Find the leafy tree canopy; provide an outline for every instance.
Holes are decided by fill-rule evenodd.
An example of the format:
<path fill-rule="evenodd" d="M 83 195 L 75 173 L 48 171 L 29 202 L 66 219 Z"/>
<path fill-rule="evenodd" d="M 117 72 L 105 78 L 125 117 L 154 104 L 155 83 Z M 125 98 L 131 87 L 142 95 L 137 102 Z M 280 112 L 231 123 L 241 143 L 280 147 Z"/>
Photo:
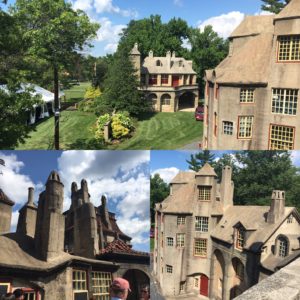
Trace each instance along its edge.
<path fill-rule="evenodd" d="M 262 10 L 271 12 L 272 13 L 278 14 L 290 1 L 291 0 L 262 0 L 263 3 L 261 7 L 262 9 Z"/>
<path fill-rule="evenodd" d="M 151 222 L 154 222 L 155 208 L 155 204 L 161 202 L 169 195 L 170 191 L 169 185 L 163 181 L 159 174 L 153 174 L 155 175 L 150 177 L 150 200 L 151 218 Z"/>

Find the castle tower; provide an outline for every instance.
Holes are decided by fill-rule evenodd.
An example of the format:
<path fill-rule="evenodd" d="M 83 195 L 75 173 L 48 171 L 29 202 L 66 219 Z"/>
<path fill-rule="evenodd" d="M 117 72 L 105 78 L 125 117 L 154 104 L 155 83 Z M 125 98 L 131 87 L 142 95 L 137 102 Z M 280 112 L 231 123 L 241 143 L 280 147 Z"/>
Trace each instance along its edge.
<path fill-rule="evenodd" d="M 29 187 L 28 192 L 28 200 L 26 204 L 19 210 L 19 215 L 17 227 L 17 232 L 26 235 L 33 237 L 35 236 L 35 232 L 37 213 L 37 207 L 34 203 L 34 189 L 33 187 Z"/>
<path fill-rule="evenodd" d="M 135 43 L 134 46 L 130 52 L 130 58 L 133 64 L 135 71 L 136 69 L 136 74 L 139 80 L 140 80 L 141 74 L 141 54 L 138 49 L 138 43 Z"/>
<path fill-rule="evenodd" d="M 11 200 L 8 197 L 3 191 L 4 190 L 0 189 L 0 234 L 6 233 L 10 232 L 11 223 L 12 213 L 12 207 L 15 203 Z"/>
<path fill-rule="evenodd" d="M 53 170 L 50 174 L 46 183 L 46 190 L 40 194 L 38 205 L 37 217 L 35 235 L 35 247 L 40 256 L 40 258 L 47 261 L 56 257 L 64 251 L 64 238 L 65 220 L 62 213 L 63 207 L 64 194 L 63 193 L 64 187 L 60 180 L 58 173 Z"/>
<path fill-rule="evenodd" d="M 267 216 L 267 222 L 270 223 L 274 224 L 284 216 L 285 208 L 285 192 L 283 191 L 277 190 L 273 190 L 272 195 L 272 200 L 271 204 L 270 209 Z"/>

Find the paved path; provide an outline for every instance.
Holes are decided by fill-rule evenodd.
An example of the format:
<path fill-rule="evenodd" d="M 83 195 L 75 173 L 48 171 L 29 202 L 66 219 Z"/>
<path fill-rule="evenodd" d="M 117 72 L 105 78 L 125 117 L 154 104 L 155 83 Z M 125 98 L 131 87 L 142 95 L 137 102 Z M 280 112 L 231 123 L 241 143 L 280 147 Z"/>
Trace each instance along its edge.
<path fill-rule="evenodd" d="M 199 150 L 203 149 L 201 147 L 201 142 L 199 141 L 197 141 L 186 145 L 179 149 L 180 150 Z"/>

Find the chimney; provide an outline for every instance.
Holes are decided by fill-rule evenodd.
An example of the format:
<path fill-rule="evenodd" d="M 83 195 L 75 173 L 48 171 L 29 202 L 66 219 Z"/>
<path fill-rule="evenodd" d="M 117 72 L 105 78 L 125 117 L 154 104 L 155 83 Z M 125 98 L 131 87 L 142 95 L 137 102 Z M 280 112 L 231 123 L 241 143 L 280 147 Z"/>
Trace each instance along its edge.
<path fill-rule="evenodd" d="M 148 58 L 153 58 L 154 56 L 153 52 L 154 51 L 150 50 L 148 56 L 150 57 Z"/>
<path fill-rule="evenodd" d="M 8 197 L 2 190 L 1 188 L 0 191 L 0 234 L 8 233 L 10 232 L 12 213 L 12 208 L 15 203 L 11 200 Z"/>
<path fill-rule="evenodd" d="M 102 219 L 104 224 L 111 230 L 112 230 L 112 227 L 109 219 L 109 215 L 107 207 L 107 200 L 105 196 L 103 195 L 101 198 L 101 205 L 100 209 L 101 219 Z"/>
<path fill-rule="evenodd" d="M 53 171 L 50 174 L 46 183 L 46 190 L 40 194 L 38 205 L 36 226 L 35 235 L 35 247 L 39 254 L 41 259 L 48 261 L 64 252 L 65 219 L 63 213 L 64 187 L 57 172 Z"/>
<path fill-rule="evenodd" d="M 90 202 L 89 199 L 90 197 L 88 192 L 87 181 L 84 179 L 82 179 L 81 183 L 81 187 L 82 197 L 83 203 L 87 203 Z"/>
<path fill-rule="evenodd" d="M 233 206 L 233 200 L 234 184 L 232 180 L 232 168 L 229 166 L 224 166 L 222 170 L 222 178 L 220 186 L 221 200 L 222 200 L 224 209 L 229 206 Z"/>
<path fill-rule="evenodd" d="M 36 221 L 37 215 L 37 207 L 34 203 L 34 188 L 29 186 L 28 191 L 28 200 L 26 204 L 19 210 L 19 215 L 17 227 L 17 232 L 26 235 L 33 237 L 35 236 Z"/>
<path fill-rule="evenodd" d="M 273 190 L 272 195 L 272 197 L 270 209 L 267 216 L 267 221 L 268 223 L 273 224 L 277 222 L 284 216 L 285 208 L 285 192 L 283 191 L 277 190 Z"/>
<path fill-rule="evenodd" d="M 171 68 L 171 52 L 169 51 L 166 53 L 167 63 L 168 68 Z"/>

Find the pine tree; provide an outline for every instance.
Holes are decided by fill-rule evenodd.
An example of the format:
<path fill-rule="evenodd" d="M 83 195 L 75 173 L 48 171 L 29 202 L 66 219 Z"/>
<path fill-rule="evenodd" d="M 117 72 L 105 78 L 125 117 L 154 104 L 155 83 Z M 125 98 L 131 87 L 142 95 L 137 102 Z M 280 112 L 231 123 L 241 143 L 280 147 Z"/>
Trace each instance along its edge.
<path fill-rule="evenodd" d="M 277 14 L 291 1 L 289 0 L 262 0 L 263 3 L 265 3 L 261 5 L 262 10 L 271 12 Z"/>
<path fill-rule="evenodd" d="M 203 167 L 205 163 L 208 163 L 214 166 L 214 163 L 215 155 L 208 150 L 204 150 L 194 155 L 192 153 L 190 161 L 188 160 L 185 161 L 189 164 L 189 169 L 194 171 L 197 172 Z"/>

